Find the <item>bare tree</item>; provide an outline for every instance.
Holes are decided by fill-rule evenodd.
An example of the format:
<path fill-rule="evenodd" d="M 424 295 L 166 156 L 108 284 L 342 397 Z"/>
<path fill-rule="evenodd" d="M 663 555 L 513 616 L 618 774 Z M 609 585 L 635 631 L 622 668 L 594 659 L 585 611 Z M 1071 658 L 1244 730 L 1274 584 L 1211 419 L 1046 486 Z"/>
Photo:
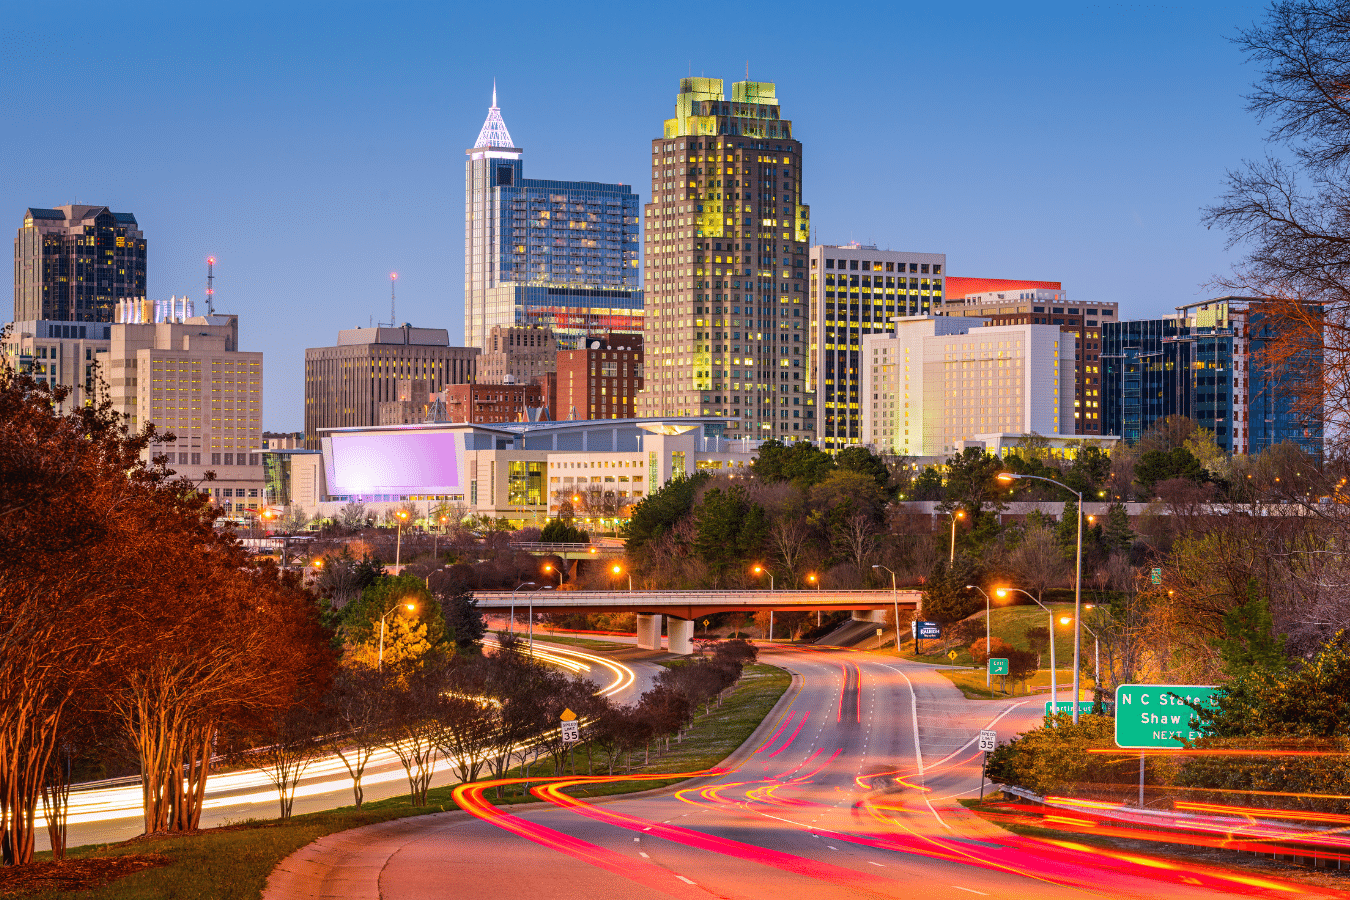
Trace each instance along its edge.
<path fill-rule="evenodd" d="M 878 541 L 876 525 L 873 517 L 864 511 L 858 510 L 846 518 L 837 529 L 836 538 L 846 551 L 857 569 L 862 572 Z"/>
<path fill-rule="evenodd" d="M 793 583 L 797 583 L 796 568 L 807 546 L 810 536 L 810 527 L 804 519 L 798 516 L 784 516 L 778 518 L 770 528 L 770 539 L 779 558 L 783 560 L 785 570 Z"/>
<path fill-rule="evenodd" d="M 384 703 L 382 674 L 365 667 L 344 667 L 339 669 L 327 704 L 328 726 L 325 730 L 325 742 L 344 764 L 352 779 L 355 807 L 361 809 L 363 802 L 363 773 L 371 757 L 382 742 Z"/>
<path fill-rule="evenodd" d="M 1069 566 L 1054 530 L 1039 522 L 1033 522 L 1028 525 L 1023 534 L 1022 540 L 1009 556 L 1010 567 L 1021 583 L 1039 600 L 1043 600 L 1045 591 L 1061 584 L 1067 579 Z"/>

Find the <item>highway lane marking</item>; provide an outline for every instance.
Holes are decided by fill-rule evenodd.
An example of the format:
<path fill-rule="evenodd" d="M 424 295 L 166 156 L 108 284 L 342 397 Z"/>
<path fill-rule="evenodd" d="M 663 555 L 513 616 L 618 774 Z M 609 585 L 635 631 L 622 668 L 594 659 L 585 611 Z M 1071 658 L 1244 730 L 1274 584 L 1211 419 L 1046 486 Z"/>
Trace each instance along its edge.
<path fill-rule="evenodd" d="M 953 888 L 956 889 L 983 896 L 989 896 L 986 892 L 976 890 L 960 886 L 952 885 Z"/>
<path fill-rule="evenodd" d="M 641 857 L 650 859 L 650 856 L 645 852 L 640 851 L 640 855 Z"/>
<path fill-rule="evenodd" d="M 892 666 L 884 666 L 901 675 L 906 681 L 911 697 L 911 713 L 915 755 L 920 785 L 924 786 L 925 776 L 920 741 L 917 708 L 917 695 L 913 687 L 912 682 L 905 673 Z M 926 788 L 922 795 L 927 806 L 938 822 L 949 831 L 954 831 L 951 826 L 946 823 L 932 805 Z"/>
<path fill-rule="evenodd" d="M 676 878 L 690 885 L 694 885 L 697 886 L 695 882 L 683 876 L 679 875 L 675 875 Z"/>
<path fill-rule="evenodd" d="M 882 864 L 878 863 L 874 861 L 869 860 L 868 862 L 873 865 L 879 867 L 886 867 Z"/>

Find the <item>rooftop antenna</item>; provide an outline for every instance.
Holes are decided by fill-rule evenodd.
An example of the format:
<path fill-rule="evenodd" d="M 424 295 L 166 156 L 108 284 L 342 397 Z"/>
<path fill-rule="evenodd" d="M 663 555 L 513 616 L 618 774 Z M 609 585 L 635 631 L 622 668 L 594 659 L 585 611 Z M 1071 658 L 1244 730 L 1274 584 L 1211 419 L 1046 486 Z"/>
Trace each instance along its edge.
<path fill-rule="evenodd" d="M 750 78 L 749 62 L 747 59 L 745 66 L 745 73 L 746 81 L 748 82 Z"/>
<path fill-rule="evenodd" d="M 214 277 L 213 272 L 215 257 L 211 256 L 207 258 L 208 270 L 206 294 L 206 298 L 207 316 L 214 315 L 213 295 L 214 297 L 213 281 Z"/>
<path fill-rule="evenodd" d="M 397 327 L 395 308 L 395 285 L 398 276 L 396 272 L 390 272 L 391 290 L 391 304 L 390 327 Z M 494 83 L 494 106 L 495 104 L 495 81 Z"/>

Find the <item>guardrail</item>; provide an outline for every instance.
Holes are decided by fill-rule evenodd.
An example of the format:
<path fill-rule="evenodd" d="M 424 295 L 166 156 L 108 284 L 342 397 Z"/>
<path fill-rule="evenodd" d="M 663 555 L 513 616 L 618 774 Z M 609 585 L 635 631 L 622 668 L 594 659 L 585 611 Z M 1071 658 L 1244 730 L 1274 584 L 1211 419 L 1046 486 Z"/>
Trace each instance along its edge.
<path fill-rule="evenodd" d="M 859 590 L 842 591 L 820 590 L 771 591 L 767 590 L 629 591 L 623 589 L 604 591 L 539 590 L 533 591 L 480 591 L 473 594 L 479 607 L 486 609 L 520 608 L 531 605 L 538 609 L 599 608 L 656 611 L 663 609 L 713 608 L 718 610 L 861 609 L 891 608 L 894 604 L 909 609 L 918 607 L 921 591 Z"/>

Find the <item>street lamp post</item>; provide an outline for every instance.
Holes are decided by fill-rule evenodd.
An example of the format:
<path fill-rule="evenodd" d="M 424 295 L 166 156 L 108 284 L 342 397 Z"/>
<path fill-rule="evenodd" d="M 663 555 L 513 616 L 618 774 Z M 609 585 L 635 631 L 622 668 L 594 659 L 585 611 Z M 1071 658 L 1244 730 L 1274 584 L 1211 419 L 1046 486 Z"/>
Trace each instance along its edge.
<path fill-rule="evenodd" d="M 524 587 L 533 587 L 537 586 L 535 582 L 526 582 L 521 584 L 515 589 L 513 589 L 511 602 L 510 617 L 508 627 L 508 633 L 513 633 L 514 619 L 514 605 L 515 595 L 518 590 Z"/>
<path fill-rule="evenodd" d="M 901 641 L 899 629 L 898 602 L 898 597 L 896 581 L 896 574 L 886 566 L 873 564 L 872 569 L 882 569 L 886 571 L 891 575 L 893 599 L 893 609 L 895 620 L 895 639 L 897 654 L 901 652 Z"/>
<path fill-rule="evenodd" d="M 1000 473 L 996 479 L 1006 482 L 1018 479 L 1028 479 L 1045 481 L 1063 488 L 1076 496 L 1078 500 L 1074 628 L 1073 698 L 1072 705 L 1072 721 L 1077 725 L 1079 718 L 1080 692 L 1081 609 L 1082 544 L 1083 526 L 1083 495 L 1061 482 L 1040 476 L 1006 473 Z"/>
<path fill-rule="evenodd" d="M 986 600 L 986 656 L 988 657 L 990 653 L 991 635 L 991 615 L 992 607 L 990 597 L 982 589 L 975 585 L 967 585 L 966 589 L 973 589 L 979 592 Z M 986 664 L 986 683 L 987 689 L 991 687 L 991 677 L 988 664 Z"/>
<path fill-rule="evenodd" d="M 949 565 L 954 563 L 954 557 L 956 530 L 956 524 L 958 519 L 962 519 L 966 516 L 964 510 L 957 509 L 952 512 L 951 517 L 951 535 L 949 559 Z"/>
<path fill-rule="evenodd" d="M 385 625 L 388 616 L 399 610 L 401 606 L 412 612 L 416 610 L 415 604 L 410 603 L 394 606 L 383 614 L 380 619 L 380 632 L 379 647 L 377 659 L 377 671 L 382 671 L 382 662 L 385 633 Z"/>
<path fill-rule="evenodd" d="M 1049 614 L 1050 671 L 1051 675 L 1052 707 L 1053 713 L 1058 714 L 1057 699 L 1057 676 L 1055 646 L 1055 636 L 1054 632 L 1055 620 L 1054 613 L 1037 598 L 1025 590 L 1014 588 L 999 588 L 995 592 L 999 597 L 1004 597 L 1011 591 L 1022 593 L 1043 609 Z"/>
<path fill-rule="evenodd" d="M 774 577 L 771 571 L 760 565 L 755 565 L 751 572 L 756 575 L 767 574 L 770 580 L 770 592 L 774 593 Z M 771 607 L 770 612 L 770 624 L 768 638 L 769 642 L 773 640 L 774 618 L 774 611 Z"/>
<path fill-rule="evenodd" d="M 807 580 L 815 586 L 818 592 L 820 591 L 821 587 L 818 576 L 814 573 L 808 573 Z M 818 607 L 818 620 L 817 625 L 819 629 L 822 622 L 822 612 Z"/>
<path fill-rule="evenodd" d="M 396 568 L 400 568 L 401 554 L 401 530 L 403 522 L 407 519 L 408 515 L 406 510 L 400 510 L 395 514 L 398 521 L 397 530 L 396 553 Z"/>
<path fill-rule="evenodd" d="M 555 568 L 551 563 L 547 563 L 543 568 L 544 573 L 551 573 L 556 571 L 559 579 L 559 590 L 563 582 L 563 574 L 561 568 Z"/>
<path fill-rule="evenodd" d="M 529 656 L 533 656 L 533 593 L 531 591 L 529 605 L 529 621 L 528 625 L 529 629 L 528 637 L 529 641 Z M 552 585 L 542 586 L 543 591 L 553 589 Z"/>
<path fill-rule="evenodd" d="M 623 574 L 622 568 L 617 564 L 612 566 L 611 572 L 616 576 Z M 631 593 L 633 589 L 631 571 L 628 574 L 628 591 Z"/>

